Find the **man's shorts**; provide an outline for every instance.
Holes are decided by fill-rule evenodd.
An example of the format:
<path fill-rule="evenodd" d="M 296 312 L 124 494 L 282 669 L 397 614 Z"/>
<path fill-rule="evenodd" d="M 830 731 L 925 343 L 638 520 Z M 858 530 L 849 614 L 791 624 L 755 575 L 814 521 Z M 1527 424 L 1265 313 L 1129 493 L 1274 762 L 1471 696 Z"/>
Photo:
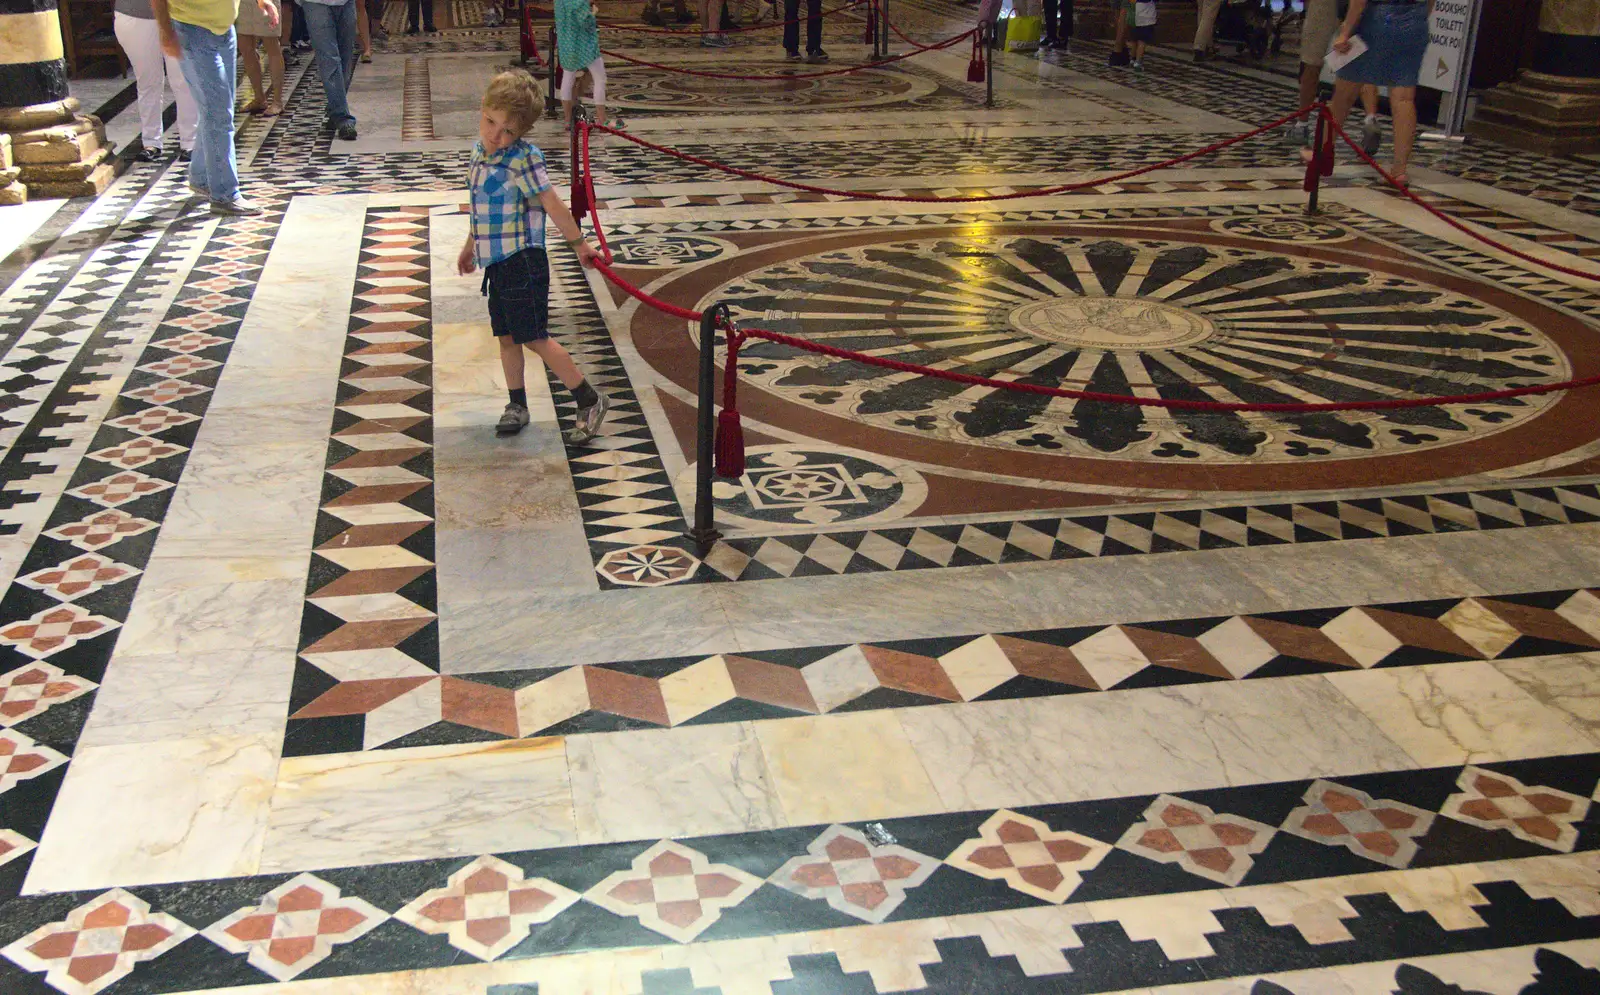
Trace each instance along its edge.
<path fill-rule="evenodd" d="M 486 267 L 484 273 L 492 331 L 496 337 L 509 335 L 514 343 L 523 344 L 548 338 L 549 269 L 544 247 L 532 246 Z"/>
<path fill-rule="evenodd" d="M 1340 23 L 1337 7 L 1337 0 L 1307 0 L 1302 24 L 1300 48 L 1300 61 L 1307 66 L 1322 67 Z"/>

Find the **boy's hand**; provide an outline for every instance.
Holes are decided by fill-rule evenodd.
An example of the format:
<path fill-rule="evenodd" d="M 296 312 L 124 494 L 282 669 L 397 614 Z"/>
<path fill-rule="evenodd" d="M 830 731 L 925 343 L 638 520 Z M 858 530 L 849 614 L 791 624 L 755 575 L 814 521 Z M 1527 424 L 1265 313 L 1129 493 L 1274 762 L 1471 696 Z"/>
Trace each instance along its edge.
<path fill-rule="evenodd" d="M 470 243 L 463 247 L 458 256 L 458 273 L 463 276 L 475 271 L 476 265 L 473 247 Z"/>
<path fill-rule="evenodd" d="M 595 260 L 600 258 L 598 251 L 586 239 L 574 244 L 574 251 L 582 265 L 588 268 L 593 268 Z"/>

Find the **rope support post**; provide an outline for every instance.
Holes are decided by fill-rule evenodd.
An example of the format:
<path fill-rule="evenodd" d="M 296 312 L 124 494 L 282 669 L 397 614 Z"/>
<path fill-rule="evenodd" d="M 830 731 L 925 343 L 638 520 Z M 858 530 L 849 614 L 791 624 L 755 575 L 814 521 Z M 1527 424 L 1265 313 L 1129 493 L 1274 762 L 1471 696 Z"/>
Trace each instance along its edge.
<path fill-rule="evenodd" d="M 993 22 L 979 28 L 980 39 L 985 47 L 990 50 L 985 63 L 986 96 L 985 107 L 991 109 L 994 105 L 994 96 L 993 92 L 994 78 L 994 63 L 997 56 L 997 51 L 993 49 L 994 29 Z"/>
<path fill-rule="evenodd" d="M 700 356 L 698 384 L 696 490 L 693 526 L 688 535 L 704 550 L 709 548 L 722 535 L 715 529 L 712 488 L 715 459 L 715 413 L 717 381 L 715 359 L 715 341 L 719 326 L 731 324 L 731 313 L 727 304 L 719 302 L 705 309 L 700 318 Z"/>
<path fill-rule="evenodd" d="M 1307 173 L 1308 199 L 1305 214 L 1312 217 L 1319 214 L 1320 168 L 1314 168 Z M 1313 114 L 1315 120 L 1314 137 L 1312 147 L 1314 156 L 1320 155 L 1325 139 L 1324 133 L 1326 125 L 1325 116 L 1320 109 Z"/>
<path fill-rule="evenodd" d="M 558 88 L 561 70 L 558 51 L 556 47 L 556 31 L 553 23 L 548 33 L 548 49 L 549 53 L 548 68 L 549 72 L 547 94 L 545 102 L 545 112 L 547 116 L 554 116 L 560 109 L 560 103 L 558 97 Z"/>

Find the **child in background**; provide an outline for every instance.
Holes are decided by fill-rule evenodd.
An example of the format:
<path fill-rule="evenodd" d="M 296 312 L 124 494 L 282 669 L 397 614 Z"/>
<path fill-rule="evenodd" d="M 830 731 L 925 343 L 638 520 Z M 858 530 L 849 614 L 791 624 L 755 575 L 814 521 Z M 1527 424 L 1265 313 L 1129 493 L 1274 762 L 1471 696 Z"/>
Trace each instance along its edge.
<path fill-rule="evenodd" d="M 1142 70 L 1142 59 L 1147 43 L 1154 42 L 1157 19 L 1157 5 L 1155 0 L 1136 0 L 1134 5 L 1132 32 L 1132 69 Z"/>
<path fill-rule="evenodd" d="M 578 72 L 586 71 L 591 75 L 596 123 L 606 124 L 605 97 L 606 74 L 604 62 L 598 47 L 598 28 L 595 9 L 590 0 L 555 0 L 555 14 L 558 52 L 563 72 L 559 93 L 566 128 L 570 131 L 573 123 L 573 90 Z"/>
<path fill-rule="evenodd" d="M 586 381 L 563 346 L 548 337 L 549 268 L 544 247 L 546 215 L 552 220 L 584 266 L 592 266 L 597 254 L 548 180 L 543 153 L 523 137 L 539 116 L 540 100 L 534 79 L 522 70 L 502 72 L 492 80 L 481 102 L 480 140 L 474 148 L 470 166 L 471 223 L 468 238 L 458 257 L 458 271 L 464 275 L 482 265 L 493 334 L 497 339 L 510 399 L 495 429 L 502 436 L 518 434 L 530 421 L 524 378 L 524 346 L 538 355 L 571 392 L 578 409 L 575 428 L 567 437 L 568 444 L 580 445 L 597 435 L 610 403 Z"/>

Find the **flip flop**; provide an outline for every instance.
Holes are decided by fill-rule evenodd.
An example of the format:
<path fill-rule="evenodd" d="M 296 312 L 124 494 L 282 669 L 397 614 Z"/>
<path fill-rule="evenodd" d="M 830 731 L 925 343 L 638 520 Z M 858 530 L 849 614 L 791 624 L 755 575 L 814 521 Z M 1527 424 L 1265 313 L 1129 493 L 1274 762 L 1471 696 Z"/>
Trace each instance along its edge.
<path fill-rule="evenodd" d="M 240 112 L 252 115 L 259 115 L 264 111 L 267 106 L 265 102 L 259 100 L 255 100 L 240 108 Z"/>
<path fill-rule="evenodd" d="M 282 107 L 278 100 L 271 100 L 261 112 L 261 116 L 270 117 L 274 117 L 279 116 L 282 112 Z"/>

